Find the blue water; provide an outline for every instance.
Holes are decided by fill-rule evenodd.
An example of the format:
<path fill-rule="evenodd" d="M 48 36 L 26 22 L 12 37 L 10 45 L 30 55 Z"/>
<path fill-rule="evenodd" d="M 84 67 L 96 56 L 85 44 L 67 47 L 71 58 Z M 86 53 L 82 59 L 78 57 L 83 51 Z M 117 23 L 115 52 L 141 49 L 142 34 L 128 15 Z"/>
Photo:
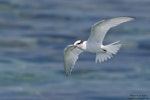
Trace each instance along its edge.
<path fill-rule="evenodd" d="M 0 0 L 0 100 L 128 100 L 133 95 L 138 95 L 137 98 L 141 95 L 145 95 L 150 98 L 150 12 L 150 0 L 73 0 L 4 0 Z M 63 51 L 66 45 L 73 44 L 75 40 L 80 39 L 86 40 L 90 33 L 91 25 L 100 20 L 106 19 L 120 16 L 132 16 L 137 18 L 131 22 L 125 23 L 110 30 L 107 35 L 104 42 L 106 44 L 120 40 L 123 46 L 117 55 L 115 55 L 112 59 L 100 64 L 95 64 L 95 54 L 85 53 L 81 54 L 79 60 L 76 64 L 71 76 L 66 78 L 63 67 Z M 148 98 L 143 100 L 149 100 Z"/>

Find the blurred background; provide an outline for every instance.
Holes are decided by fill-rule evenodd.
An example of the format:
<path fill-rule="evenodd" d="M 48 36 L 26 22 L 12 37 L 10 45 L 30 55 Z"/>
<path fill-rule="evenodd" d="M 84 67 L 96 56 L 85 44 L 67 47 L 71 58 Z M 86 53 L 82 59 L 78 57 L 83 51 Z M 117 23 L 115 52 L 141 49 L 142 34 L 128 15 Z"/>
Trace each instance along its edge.
<path fill-rule="evenodd" d="M 150 98 L 150 0 L 0 0 L 0 100 L 128 100 L 133 97 L 139 97 L 144 95 Z M 104 44 L 106 44 L 120 40 L 123 46 L 117 55 L 114 56 L 113 59 L 107 61 L 100 64 L 95 64 L 95 54 L 87 53 L 81 54 L 79 60 L 76 64 L 71 76 L 72 77 L 66 77 L 64 73 L 63 64 L 63 51 L 66 46 L 73 43 L 78 39 L 87 40 L 89 36 L 91 25 L 98 21 L 120 16 L 131 16 L 136 17 L 136 20 L 122 24 L 110 30 L 105 39 Z"/>

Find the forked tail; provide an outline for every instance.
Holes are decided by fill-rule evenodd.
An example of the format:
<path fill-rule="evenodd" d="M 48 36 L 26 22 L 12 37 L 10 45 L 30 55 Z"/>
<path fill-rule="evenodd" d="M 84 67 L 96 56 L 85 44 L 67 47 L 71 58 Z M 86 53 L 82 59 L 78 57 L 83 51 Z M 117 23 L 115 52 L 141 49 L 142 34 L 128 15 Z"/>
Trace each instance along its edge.
<path fill-rule="evenodd" d="M 95 60 L 96 64 L 98 62 L 102 62 L 107 60 L 108 59 L 112 58 L 112 56 L 116 54 L 120 48 L 121 46 L 122 45 L 118 43 L 121 41 L 117 41 L 117 42 L 112 43 L 101 47 L 103 51 L 104 52 L 98 53 L 96 55 L 96 62 Z"/>

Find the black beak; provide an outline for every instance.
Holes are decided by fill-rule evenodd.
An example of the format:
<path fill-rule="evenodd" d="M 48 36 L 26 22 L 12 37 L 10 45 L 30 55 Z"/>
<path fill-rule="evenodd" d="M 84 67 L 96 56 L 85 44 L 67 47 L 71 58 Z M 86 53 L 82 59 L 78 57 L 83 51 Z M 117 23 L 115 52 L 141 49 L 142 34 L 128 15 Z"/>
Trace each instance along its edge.
<path fill-rule="evenodd" d="M 76 46 L 78 45 L 74 45 L 74 48 L 78 47 Z"/>

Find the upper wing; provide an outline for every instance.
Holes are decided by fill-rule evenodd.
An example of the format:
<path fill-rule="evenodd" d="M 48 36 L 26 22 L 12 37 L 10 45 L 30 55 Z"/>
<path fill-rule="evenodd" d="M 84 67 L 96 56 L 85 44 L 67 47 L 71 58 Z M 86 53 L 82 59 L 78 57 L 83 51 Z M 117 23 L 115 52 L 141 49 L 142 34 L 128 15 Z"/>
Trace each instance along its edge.
<path fill-rule="evenodd" d="M 70 75 L 75 64 L 78 58 L 78 55 L 83 52 L 82 50 L 77 47 L 74 46 L 74 45 L 70 45 L 66 47 L 64 51 L 64 68 L 67 76 L 69 76 Z"/>
<path fill-rule="evenodd" d="M 102 44 L 102 42 L 106 34 L 109 29 L 118 25 L 125 22 L 133 20 L 135 18 L 129 17 L 118 17 L 116 18 L 109 19 L 107 20 L 103 20 L 96 23 L 92 26 L 90 35 L 88 41 L 89 42 L 99 43 Z"/>

